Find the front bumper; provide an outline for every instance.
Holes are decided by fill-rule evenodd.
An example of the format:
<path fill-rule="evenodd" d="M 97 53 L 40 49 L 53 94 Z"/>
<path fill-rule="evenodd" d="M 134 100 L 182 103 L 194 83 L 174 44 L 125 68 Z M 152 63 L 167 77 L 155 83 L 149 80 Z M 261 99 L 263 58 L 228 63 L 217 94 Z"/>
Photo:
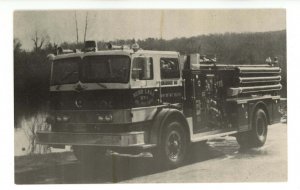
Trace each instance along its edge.
<path fill-rule="evenodd" d="M 144 149 L 154 147 L 154 144 L 146 144 L 144 138 L 144 132 L 137 132 L 115 133 L 77 133 L 57 132 L 53 132 L 37 131 L 37 144 L 56 145 L 65 145 L 88 146 L 100 146 L 105 147 L 128 148 L 140 148 Z"/>

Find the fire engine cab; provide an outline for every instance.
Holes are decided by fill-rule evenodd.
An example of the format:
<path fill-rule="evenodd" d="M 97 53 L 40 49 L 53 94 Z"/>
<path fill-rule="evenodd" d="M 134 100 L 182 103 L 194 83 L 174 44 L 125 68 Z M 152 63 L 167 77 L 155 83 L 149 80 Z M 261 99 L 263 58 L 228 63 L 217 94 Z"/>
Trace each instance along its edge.
<path fill-rule="evenodd" d="M 256 147 L 263 146 L 267 137 L 268 125 L 275 123 L 280 120 L 279 106 L 281 83 L 280 69 L 275 61 L 268 64 L 250 65 L 230 65 L 217 63 L 215 59 L 209 59 L 197 54 L 182 56 L 177 52 L 169 51 L 148 51 L 140 49 L 136 44 L 132 49 L 121 46 L 117 47 L 109 45 L 109 49 L 101 51 L 89 51 L 77 52 L 52 56 L 50 91 L 51 96 L 49 116 L 46 121 L 51 125 L 50 131 L 38 131 L 38 143 L 56 147 L 71 145 L 77 158 L 83 162 L 89 162 L 96 161 L 108 154 L 127 155 L 139 155 L 143 152 L 149 152 L 162 163 L 172 167 L 182 164 L 188 153 L 188 148 L 191 143 L 203 141 L 222 136 L 231 135 L 235 136 L 241 147 Z"/>

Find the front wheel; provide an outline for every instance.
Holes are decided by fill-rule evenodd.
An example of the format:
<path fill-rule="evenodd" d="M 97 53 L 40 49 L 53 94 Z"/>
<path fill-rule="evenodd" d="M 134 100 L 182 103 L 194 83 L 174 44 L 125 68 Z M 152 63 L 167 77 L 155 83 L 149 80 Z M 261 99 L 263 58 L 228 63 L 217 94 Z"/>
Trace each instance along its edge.
<path fill-rule="evenodd" d="M 157 160 L 160 164 L 164 164 L 164 166 L 171 168 L 177 167 L 181 165 L 184 161 L 186 156 L 187 148 L 188 144 L 186 132 L 184 130 L 181 123 L 176 121 L 175 121 L 168 124 L 163 133 L 161 141 L 161 145 L 160 145 L 156 156 Z"/>
<path fill-rule="evenodd" d="M 252 122 L 252 127 L 251 131 L 239 133 L 236 138 L 241 147 L 260 147 L 264 145 L 266 141 L 267 136 L 268 126 L 266 114 L 264 110 L 260 109 L 258 109 L 255 113 Z"/>

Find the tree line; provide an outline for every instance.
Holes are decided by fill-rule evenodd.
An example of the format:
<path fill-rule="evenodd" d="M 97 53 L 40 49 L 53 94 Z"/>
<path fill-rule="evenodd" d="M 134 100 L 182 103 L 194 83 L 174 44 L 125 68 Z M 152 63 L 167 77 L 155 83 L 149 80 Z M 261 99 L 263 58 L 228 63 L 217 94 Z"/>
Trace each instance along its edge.
<path fill-rule="evenodd" d="M 216 56 L 219 63 L 230 64 L 263 64 L 268 57 L 278 57 L 279 63 L 282 70 L 282 81 L 283 89 L 281 93 L 283 97 L 287 97 L 286 88 L 286 71 L 287 67 L 286 60 L 286 30 L 281 31 L 252 33 L 231 33 L 217 34 L 201 35 L 187 38 L 185 37 L 168 40 L 155 38 L 149 38 L 141 40 L 130 39 L 124 40 L 117 40 L 111 41 L 112 44 L 119 45 L 130 44 L 137 42 L 142 49 L 151 50 L 158 50 L 177 51 L 183 54 L 198 53 L 209 56 Z M 33 47 L 31 51 L 25 51 L 22 47 L 22 42 L 18 39 L 14 39 L 14 94 L 15 118 L 25 114 L 30 115 L 37 112 L 42 109 L 46 109 L 49 98 L 49 81 L 51 64 L 47 59 L 47 55 L 51 53 L 55 53 L 59 46 L 65 49 L 83 49 L 83 43 L 65 42 L 58 44 L 51 42 L 50 37 L 46 35 L 45 36 L 35 33 L 32 42 Z M 107 42 L 103 41 L 98 41 L 98 50 L 104 49 Z"/>

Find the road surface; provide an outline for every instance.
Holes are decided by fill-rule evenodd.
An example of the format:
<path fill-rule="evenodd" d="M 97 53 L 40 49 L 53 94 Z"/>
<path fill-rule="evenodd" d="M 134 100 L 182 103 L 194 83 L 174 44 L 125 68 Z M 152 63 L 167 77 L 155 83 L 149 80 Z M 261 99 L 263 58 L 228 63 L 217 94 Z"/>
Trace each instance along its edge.
<path fill-rule="evenodd" d="M 183 183 L 187 182 L 192 183 L 205 182 L 207 183 L 214 182 L 287 182 L 287 124 L 276 124 L 269 127 L 267 142 L 264 147 L 247 150 L 240 150 L 238 145 L 234 137 L 225 137 L 209 141 L 206 145 L 200 144 L 195 144 L 191 149 L 191 155 L 187 162 L 184 166 L 171 170 L 164 170 L 157 167 L 152 158 L 114 158 L 101 165 L 91 168 L 85 167 L 78 162 L 71 152 L 40 156 L 22 157 L 16 157 L 15 162 L 15 184 L 53 184 L 96 183 Z"/>

